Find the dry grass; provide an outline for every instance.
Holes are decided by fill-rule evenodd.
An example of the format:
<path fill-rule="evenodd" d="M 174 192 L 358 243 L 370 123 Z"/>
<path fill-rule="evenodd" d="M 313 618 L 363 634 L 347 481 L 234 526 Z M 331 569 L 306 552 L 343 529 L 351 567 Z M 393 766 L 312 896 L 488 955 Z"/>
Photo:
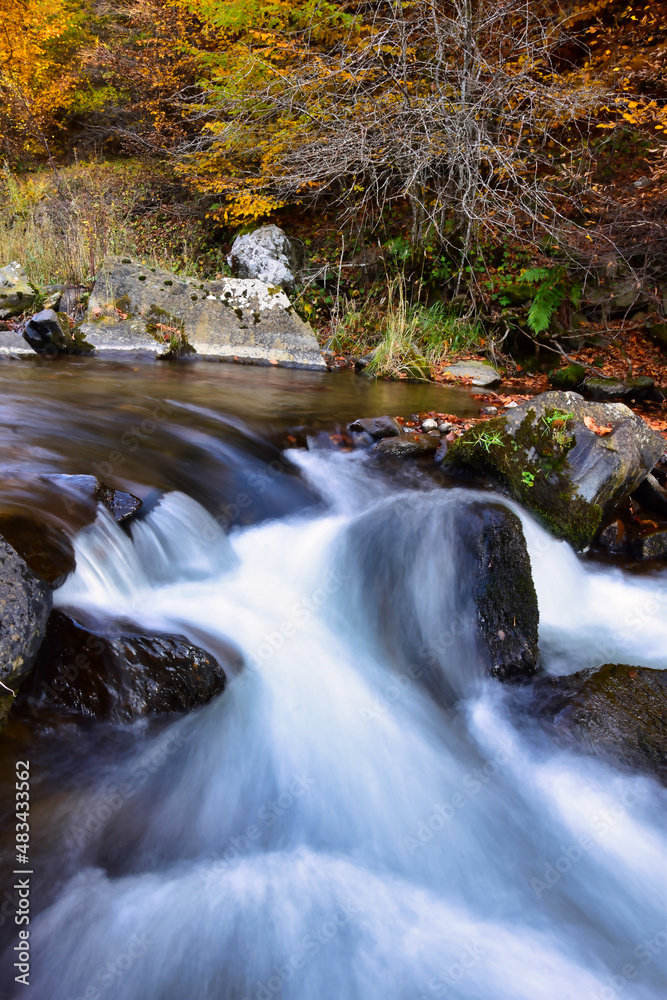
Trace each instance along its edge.
<path fill-rule="evenodd" d="M 193 276 L 217 271 L 225 266 L 220 252 L 206 244 L 206 234 L 195 208 L 184 204 L 178 192 L 171 191 L 172 179 L 159 165 L 125 160 L 82 163 L 60 169 L 57 178 L 48 170 L 22 175 L 13 174 L 6 165 L 0 172 L 0 266 L 14 260 L 22 262 L 31 283 L 39 287 L 51 283 L 85 285 L 93 281 L 103 257 L 112 254 L 137 256 L 151 266 L 159 266 Z"/>

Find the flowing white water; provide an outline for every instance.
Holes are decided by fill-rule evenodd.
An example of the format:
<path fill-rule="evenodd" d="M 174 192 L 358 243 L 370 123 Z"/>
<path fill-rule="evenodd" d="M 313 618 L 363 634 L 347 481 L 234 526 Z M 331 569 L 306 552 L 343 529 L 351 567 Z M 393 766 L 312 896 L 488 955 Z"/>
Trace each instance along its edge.
<path fill-rule="evenodd" d="M 652 780 L 616 774 L 594 760 L 562 751 L 513 728 L 497 684 L 482 679 L 467 661 L 466 637 L 451 643 L 439 660 L 452 697 L 438 704 L 412 673 L 391 668 L 358 601 L 360 566 L 372 576 L 375 555 L 358 549 L 360 518 L 380 517 L 393 503 L 419 513 L 427 501 L 433 521 L 423 553 L 401 579 L 381 579 L 396 617 L 410 595 L 426 621 L 465 610 L 465 582 L 456 584 L 456 538 L 448 528 L 449 511 L 467 499 L 463 490 L 399 495 L 355 456 L 304 454 L 303 470 L 331 501 L 330 513 L 263 524 L 226 536 L 194 500 L 172 493 L 127 537 L 104 512 L 77 540 L 77 571 L 57 594 L 59 605 L 130 619 L 149 629 L 184 633 L 215 651 L 216 641 L 231 640 L 243 651 L 247 665 L 215 702 L 172 725 L 131 758 L 100 768 L 96 789 L 80 796 L 71 826 L 86 833 L 70 840 L 78 871 L 30 927 L 34 961 L 30 995 L 37 1000 L 102 997 L 135 1000 L 407 1000 L 444 996 L 466 1000 L 658 1000 L 663 994 L 667 953 L 665 795 Z M 561 671 L 612 659 L 667 667 L 667 578 L 633 579 L 617 570 L 589 568 L 524 517 L 540 602 L 542 643 L 548 667 Z M 109 805 L 103 825 L 88 823 L 94 802 L 104 789 Z M 399 529 L 382 544 L 395 553 L 406 542 Z"/>

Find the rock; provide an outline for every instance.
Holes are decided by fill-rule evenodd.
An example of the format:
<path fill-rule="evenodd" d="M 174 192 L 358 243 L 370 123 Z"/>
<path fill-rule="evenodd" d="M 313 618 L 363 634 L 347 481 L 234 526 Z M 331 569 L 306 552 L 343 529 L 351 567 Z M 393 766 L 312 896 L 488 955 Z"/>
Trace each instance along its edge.
<path fill-rule="evenodd" d="M 372 447 L 371 452 L 377 456 L 402 458 L 435 453 L 439 445 L 439 438 L 428 434 L 408 433 L 398 437 L 387 437 L 379 441 Z"/>
<path fill-rule="evenodd" d="M 264 283 L 288 290 L 292 289 L 296 283 L 301 255 L 297 246 L 280 228 L 273 224 L 264 226 L 248 234 L 236 237 L 227 260 L 235 276 L 244 279 L 258 279 Z"/>
<path fill-rule="evenodd" d="M 30 357 L 34 357 L 34 352 L 24 339 L 20 332 L 13 330 L 0 330 L 0 357 L 19 358 Z"/>
<path fill-rule="evenodd" d="M 658 323 L 655 323 L 647 327 L 647 331 L 651 338 L 663 347 L 667 349 L 667 322 L 662 322 Z"/>
<path fill-rule="evenodd" d="M 480 415 L 487 416 L 495 416 L 498 412 L 498 408 L 495 406 L 488 406 L 480 408 Z"/>
<path fill-rule="evenodd" d="M 557 370 L 552 373 L 549 378 L 553 387 L 560 390 L 578 390 L 585 379 L 587 374 L 587 369 L 581 365 L 575 364 L 570 364 L 563 368 Z"/>
<path fill-rule="evenodd" d="M 592 310 L 600 310 L 603 315 L 610 317 L 622 316 L 647 306 L 650 302 L 651 296 L 637 281 L 630 277 L 621 277 L 593 288 L 587 288 L 581 298 L 580 307 Z"/>
<path fill-rule="evenodd" d="M 93 347 L 85 341 L 85 336 L 79 331 L 71 333 L 69 319 L 64 313 L 57 313 L 51 309 L 45 309 L 30 318 L 25 325 L 23 332 L 23 337 L 33 350 L 41 355 L 55 356 L 59 353 L 74 354 L 92 353 Z"/>
<path fill-rule="evenodd" d="M 109 257 L 103 263 L 89 302 L 85 321 L 79 327 L 98 351 L 133 351 L 153 353 L 158 356 L 171 356 L 175 353 L 193 353 L 206 358 L 275 364 L 290 367 L 325 369 L 326 365 L 312 330 L 292 309 L 286 295 L 276 286 L 269 286 L 258 280 L 228 278 L 206 283 L 180 278 L 166 271 L 146 267 L 127 258 Z"/>
<path fill-rule="evenodd" d="M 524 680 L 535 674 L 539 660 L 538 637 L 539 614 L 537 598 L 532 578 L 531 566 L 522 527 L 518 517 L 503 506 L 478 503 L 469 507 L 469 519 L 465 522 L 463 535 L 475 556 L 477 570 L 475 580 L 475 602 L 480 633 L 484 639 L 490 654 L 489 670 L 494 677 L 505 682 Z"/>
<path fill-rule="evenodd" d="M 0 532 L 19 554 L 31 569 L 55 588 L 61 585 L 75 567 L 74 551 L 71 538 L 84 527 L 93 522 L 97 514 L 97 503 L 103 504 L 119 522 L 127 521 L 141 508 L 141 501 L 133 495 L 109 488 L 94 476 L 4 474 L 0 482 Z"/>
<path fill-rule="evenodd" d="M 667 559 L 667 529 L 662 529 L 641 535 L 630 542 L 630 553 L 632 558 L 640 560 Z"/>
<path fill-rule="evenodd" d="M 492 478 L 509 494 L 533 512 L 553 534 L 581 550 L 592 542 L 605 518 L 641 484 L 665 450 L 665 440 L 622 403 L 606 404 L 586 401 L 577 393 L 552 391 L 542 394 L 499 416 L 469 430 L 450 446 L 443 467 L 450 471 L 463 470 Z M 586 418 L 599 430 L 611 427 L 609 433 L 599 434 L 585 425 Z"/>
<path fill-rule="evenodd" d="M 40 478 L 55 485 L 73 495 L 101 504 L 107 508 L 117 522 L 122 523 L 132 519 L 142 506 L 142 500 L 130 493 L 114 489 L 109 487 L 95 476 L 83 474 L 74 475 L 60 474 L 45 474 Z"/>
<path fill-rule="evenodd" d="M 377 352 L 377 346 L 367 354 L 355 360 L 355 370 L 359 371 L 363 371 L 371 362 L 374 358 Z"/>
<path fill-rule="evenodd" d="M 51 604 L 51 592 L 47 585 L 33 573 L 24 561 L 5 539 L 0 536 L 0 683 L 0 724 L 4 723 L 16 689 L 32 667 L 44 635 Z"/>
<path fill-rule="evenodd" d="M 596 669 L 562 677 L 544 677 L 535 681 L 533 695 L 538 712 L 550 725 L 561 741 L 623 768 L 649 772 L 667 784 L 667 671 L 620 665 L 606 665 Z"/>
<path fill-rule="evenodd" d="M 448 421 L 442 421 L 438 426 L 438 431 L 442 434 L 446 434 L 450 432 L 455 425 Z"/>
<path fill-rule="evenodd" d="M 501 376 L 493 366 L 487 363 L 472 361 L 470 362 L 458 362 L 447 366 L 444 370 L 444 374 L 448 374 L 456 378 L 470 380 L 473 386 L 482 387 L 486 387 L 497 385 L 501 380 Z"/>
<path fill-rule="evenodd" d="M 52 309 L 58 312 L 63 293 L 65 290 L 65 286 L 61 284 L 49 284 L 40 289 L 43 305 L 43 309 Z"/>
<path fill-rule="evenodd" d="M 616 555 L 625 554 L 628 546 L 626 529 L 622 520 L 617 518 L 600 532 L 598 539 L 598 544 L 607 551 Z"/>
<path fill-rule="evenodd" d="M 437 429 L 438 425 L 437 421 L 431 418 L 426 418 L 422 423 L 422 431 L 426 433 Z"/>
<path fill-rule="evenodd" d="M 632 495 L 640 504 L 644 508 L 654 513 L 663 518 L 667 519 L 667 490 L 662 487 L 654 475 L 649 474 Z"/>
<path fill-rule="evenodd" d="M 640 376 L 635 378 L 623 379 L 618 379 L 599 377 L 588 377 L 581 386 L 581 390 L 592 399 L 599 401 L 605 401 L 617 399 L 625 399 L 640 400 L 653 397 L 655 393 L 655 383 L 650 377 Z"/>
<path fill-rule="evenodd" d="M 90 628 L 61 611 L 54 610 L 49 619 L 43 644 L 30 677 L 22 687 L 15 711 L 20 715 L 35 714 L 45 709 L 59 709 L 81 715 L 123 722 L 150 715 L 189 711 L 208 702 L 226 687 L 226 672 L 215 658 L 180 635 L 147 635 L 131 630 L 116 631 L 95 625 Z M 240 656 L 232 647 L 227 647 L 227 661 L 230 670 L 240 670 L 242 663 Z"/>
<path fill-rule="evenodd" d="M 21 314 L 31 306 L 36 297 L 36 292 L 29 283 L 24 270 L 20 263 L 16 261 L 0 268 L 0 319 L 6 319 L 12 316 Z"/>
<path fill-rule="evenodd" d="M 353 433 L 360 433 L 365 432 L 372 438 L 377 440 L 389 437 L 395 437 L 400 436 L 403 432 L 403 428 L 395 418 L 388 416 L 382 416 L 371 418 L 361 418 L 348 425 L 348 430 Z"/>
<path fill-rule="evenodd" d="M 532 580 L 530 561 L 520 521 L 507 507 L 497 502 L 470 499 L 470 494 L 449 490 L 395 497 L 371 508 L 348 525 L 342 556 L 349 581 L 346 591 L 350 615 L 357 615 L 371 646 L 383 648 L 388 663 L 405 676 L 421 682 L 441 704 L 452 704 L 486 674 L 507 682 L 531 678 L 538 666 L 538 604 Z"/>

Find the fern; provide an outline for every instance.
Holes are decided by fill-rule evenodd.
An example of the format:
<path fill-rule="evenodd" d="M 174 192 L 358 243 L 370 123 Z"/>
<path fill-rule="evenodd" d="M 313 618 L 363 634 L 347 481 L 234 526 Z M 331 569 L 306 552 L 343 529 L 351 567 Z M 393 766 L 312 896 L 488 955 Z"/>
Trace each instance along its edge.
<path fill-rule="evenodd" d="M 531 284 L 538 285 L 528 315 L 528 324 L 534 334 L 539 334 L 548 328 L 552 318 L 566 296 L 566 274 L 564 268 L 556 268 L 552 270 L 536 268 L 526 270 L 522 276 L 522 281 Z"/>

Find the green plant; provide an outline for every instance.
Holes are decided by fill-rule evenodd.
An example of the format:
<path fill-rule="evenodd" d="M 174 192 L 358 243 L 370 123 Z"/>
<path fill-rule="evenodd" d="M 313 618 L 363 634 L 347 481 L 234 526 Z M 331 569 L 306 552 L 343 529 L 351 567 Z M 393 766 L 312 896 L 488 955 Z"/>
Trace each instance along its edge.
<path fill-rule="evenodd" d="M 482 341 L 482 328 L 478 322 L 467 317 L 458 315 L 448 306 L 441 302 L 437 302 L 430 306 L 417 305 L 410 310 L 416 320 L 418 333 L 417 342 L 427 358 L 433 363 L 452 353 L 468 350 Z"/>
<path fill-rule="evenodd" d="M 388 305 L 382 324 L 383 337 L 375 349 L 373 357 L 366 370 L 369 375 L 374 376 L 428 380 L 431 374 L 429 361 L 419 350 L 415 343 L 418 333 L 418 321 L 413 309 L 408 305 L 404 280 L 400 277 L 393 280 L 388 287 Z"/>
<path fill-rule="evenodd" d="M 543 414 L 542 419 L 543 427 L 542 432 L 543 436 L 551 436 L 555 443 L 561 447 L 564 447 L 568 441 L 568 422 L 573 418 L 573 414 L 562 410 L 554 409 Z"/>
<path fill-rule="evenodd" d="M 504 443 L 502 435 L 499 431 L 491 431 L 487 429 L 477 431 L 477 435 L 470 438 L 469 445 L 479 445 L 484 448 L 488 454 L 492 446 L 502 447 Z"/>
<path fill-rule="evenodd" d="M 532 488 L 535 482 L 536 474 L 531 472 L 527 470 L 523 470 L 521 476 L 521 480 L 523 484 L 527 486 Z"/>

